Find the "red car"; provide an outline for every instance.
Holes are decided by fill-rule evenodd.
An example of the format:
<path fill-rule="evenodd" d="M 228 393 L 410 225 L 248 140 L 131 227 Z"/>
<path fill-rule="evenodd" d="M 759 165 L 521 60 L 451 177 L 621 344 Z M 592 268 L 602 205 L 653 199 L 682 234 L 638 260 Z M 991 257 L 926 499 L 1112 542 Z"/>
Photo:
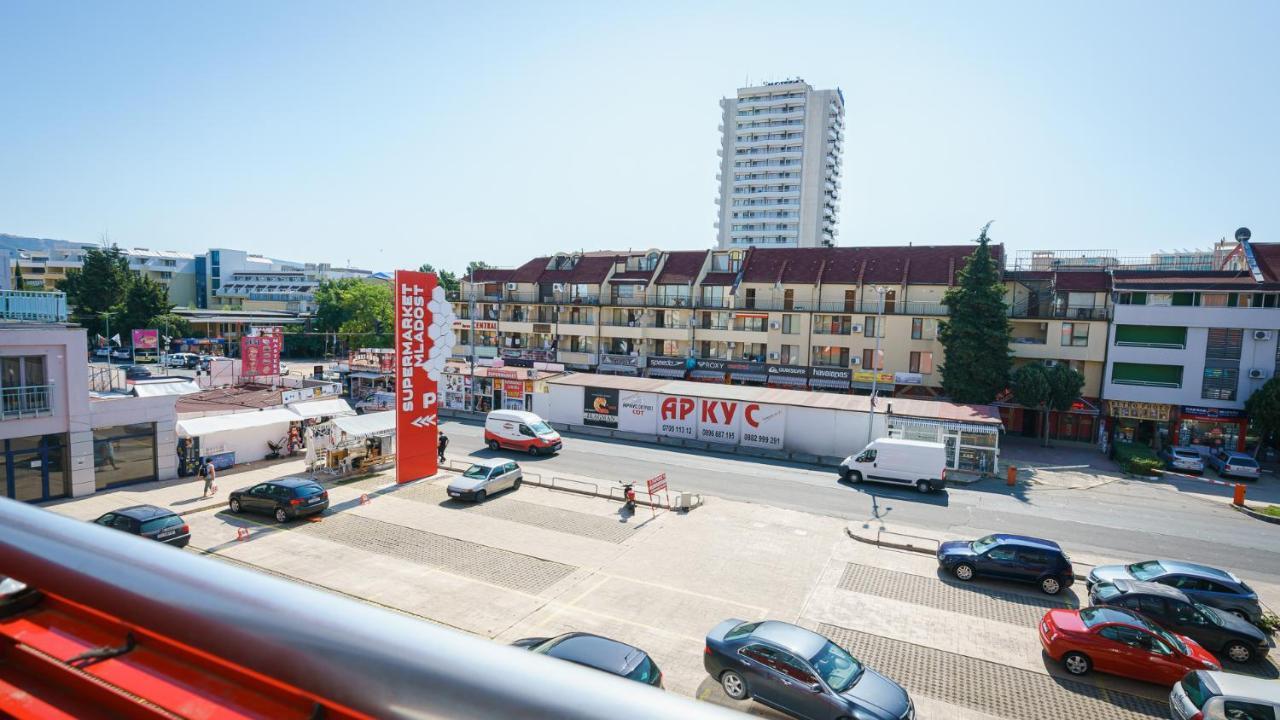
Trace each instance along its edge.
<path fill-rule="evenodd" d="M 1047 654 L 1053 659 L 1061 662 L 1068 673 L 1078 676 L 1088 674 L 1092 669 L 1171 687 L 1192 670 L 1221 670 L 1221 665 L 1215 657 L 1189 638 L 1166 631 L 1127 609 L 1108 607 L 1090 607 L 1082 610 L 1054 609 L 1045 614 L 1039 626 L 1040 640 Z"/>

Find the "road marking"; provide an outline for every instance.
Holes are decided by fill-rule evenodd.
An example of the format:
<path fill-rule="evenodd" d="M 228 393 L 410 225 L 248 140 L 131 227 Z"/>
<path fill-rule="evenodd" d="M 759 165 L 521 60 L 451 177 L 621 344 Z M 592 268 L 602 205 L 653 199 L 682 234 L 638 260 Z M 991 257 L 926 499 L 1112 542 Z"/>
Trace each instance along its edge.
<path fill-rule="evenodd" d="M 696 597 L 715 602 L 732 604 L 744 608 L 756 611 L 755 616 L 762 617 L 766 614 L 767 608 L 737 601 L 684 589 L 650 581 L 601 572 L 597 573 L 607 577 L 626 581 Z"/>

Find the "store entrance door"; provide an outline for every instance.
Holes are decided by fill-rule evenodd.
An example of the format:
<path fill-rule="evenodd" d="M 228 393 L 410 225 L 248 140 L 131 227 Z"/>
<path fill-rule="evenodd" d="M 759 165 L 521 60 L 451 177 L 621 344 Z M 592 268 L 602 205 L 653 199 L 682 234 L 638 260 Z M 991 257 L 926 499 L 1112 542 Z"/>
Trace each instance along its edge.
<path fill-rule="evenodd" d="M 6 497 L 25 502 L 40 502 L 65 496 L 66 492 L 63 472 L 65 465 L 65 445 L 61 435 L 47 435 L 38 437 L 20 438 L 0 442 L 0 484 L 4 489 Z"/>

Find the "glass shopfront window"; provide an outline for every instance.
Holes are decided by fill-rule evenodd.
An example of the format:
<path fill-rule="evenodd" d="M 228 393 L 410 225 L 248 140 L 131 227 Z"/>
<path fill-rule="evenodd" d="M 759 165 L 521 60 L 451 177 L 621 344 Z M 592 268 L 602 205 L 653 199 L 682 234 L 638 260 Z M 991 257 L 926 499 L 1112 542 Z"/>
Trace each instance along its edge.
<path fill-rule="evenodd" d="M 44 435 L 0 441 L 0 490 L 7 497 L 26 502 L 42 501 L 68 495 L 65 471 L 66 463 L 66 444 L 64 435 Z"/>
<path fill-rule="evenodd" d="M 153 422 L 93 429 L 94 443 L 95 487 L 101 489 L 123 484 L 157 480 L 155 429 Z"/>
<path fill-rule="evenodd" d="M 1236 421 L 1220 421 L 1183 418 L 1180 423 L 1178 429 L 1178 446 L 1200 445 L 1215 448 L 1222 448 L 1232 451 L 1237 450 L 1241 425 Z"/>

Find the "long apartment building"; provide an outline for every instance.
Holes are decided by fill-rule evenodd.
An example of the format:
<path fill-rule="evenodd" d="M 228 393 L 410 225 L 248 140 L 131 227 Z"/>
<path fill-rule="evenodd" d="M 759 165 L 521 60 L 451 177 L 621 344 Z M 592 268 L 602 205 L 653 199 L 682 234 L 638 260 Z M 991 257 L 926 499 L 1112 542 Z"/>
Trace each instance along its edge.
<path fill-rule="evenodd" d="M 721 139 L 717 228 L 720 249 L 746 248 L 750 246 L 800 248 L 835 245 L 844 134 L 844 100 L 840 89 L 818 90 L 798 79 L 738 89 L 736 97 L 722 99 Z"/>

